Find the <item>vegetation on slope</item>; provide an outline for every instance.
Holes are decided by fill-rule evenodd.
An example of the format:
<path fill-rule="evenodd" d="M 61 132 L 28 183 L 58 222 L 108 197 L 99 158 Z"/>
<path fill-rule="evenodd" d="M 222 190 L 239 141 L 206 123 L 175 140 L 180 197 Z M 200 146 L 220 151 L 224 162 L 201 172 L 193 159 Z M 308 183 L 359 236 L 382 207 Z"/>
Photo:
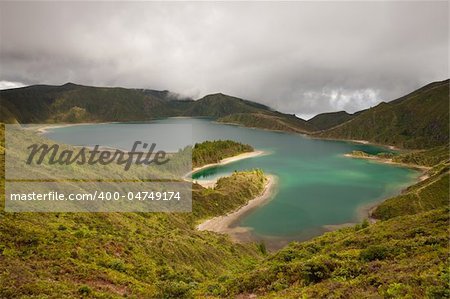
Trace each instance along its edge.
<path fill-rule="evenodd" d="M 309 242 L 294 243 L 261 261 L 262 255 L 256 246 L 234 244 L 226 237 L 213 233 L 196 231 L 195 226 L 203 219 L 219 215 L 235 209 L 262 191 L 265 178 L 258 170 L 244 173 L 235 173 L 231 177 L 220 179 L 215 189 L 205 189 L 198 185 L 193 185 L 193 214 L 135 213 L 76 213 L 1 213 L 0 246 L 1 297 L 42 296 L 71 297 L 140 297 L 177 298 L 209 295 L 225 297 L 253 293 L 269 297 L 297 298 L 304 295 L 311 298 L 334 296 L 347 298 L 376 297 L 399 297 L 403 296 L 440 298 L 449 296 L 447 285 L 449 274 L 447 265 L 448 251 L 448 209 L 439 209 L 412 216 L 397 217 L 371 225 L 366 222 L 361 225 L 326 234 Z M 3 191 L 4 180 L 0 184 Z"/>
<path fill-rule="evenodd" d="M 309 123 L 319 130 L 324 130 L 329 129 L 350 120 L 351 119 L 356 115 L 354 114 L 350 114 L 345 111 L 337 111 L 339 112 L 322 113 L 317 115 L 309 120 L 308 119 L 308 123 Z"/>
<path fill-rule="evenodd" d="M 199 188 L 199 185 L 194 185 L 193 192 L 193 196 L 197 204 L 196 209 L 192 212 L 194 212 L 195 219 L 203 219 L 223 215 L 225 211 L 233 211 L 246 204 L 250 200 L 261 194 L 264 188 L 267 179 L 261 170 L 250 170 L 252 171 L 240 172 L 236 172 L 231 175 L 232 176 L 220 178 L 213 189 Z M 215 198 L 212 202 L 211 198 Z"/>
<path fill-rule="evenodd" d="M 83 297 L 104 298 L 136 297 L 141 298 L 178 298 L 191 297 L 202 282 L 221 275 L 230 275 L 244 266 L 259 261 L 261 254 L 256 246 L 234 244 L 225 236 L 196 230 L 195 226 L 199 220 L 230 211 L 262 192 L 264 177 L 260 171 L 237 173 L 230 177 L 221 179 L 216 189 L 205 189 L 197 184 L 193 186 L 193 213 L 0 213 L 0 270 L 0 298 L 32 297 L 77 298 Z M 4 179 L 1 183 L 2 194 L 4 191 Z"/>
<path fill-rule="evenodd" d="M 193 167 L 198 167 L 203 166 L 208 164 L 217 163 L 223 159 L 234 156 L 244 153 L 254 151 L 253 147 L 249 145 L 229 140 L 218 140 L 214 141 L 204 141 L 204 142 L 195 144 L 192 153 L 192 163 Z"/>
<path fill-rule="evenodd" d="M 208 95 L 194 102 L 183 114 L 187 116 L 201 116 L 217 118 L 236 113 L 251 113 L 262 112 L 271 113 L 272 111 L 270 108 L 264 105 L 219 93 L 215 94 Z"/>
<path fill-rule="evenodd" d="M 430 171 L 434 174 L 422 181 L 414 185 L 409 187 L 399 195 L 388 199 L 379 205 L 372 213 L 373 217 L 384 220 L 403 215 L 409 215 L 444 207 L 449 205 L 449 163 L 445 165 L 439 165 Z M 438 172 L 435 168 L 439 168 Z"/>
<path fill-rule="evenodd" d="M 406 153 L 401 154 L 393 157 L 393 162 L 399 162 L 409 164 L 414 164 L 431 167 L 438 164 L 449 160 L 449 145 L 443 145 L 445 146 L 436 147 L 426 150 L 418 151 L 414 151 Z"/>
<path fill-rule="evenodd" d="M 51 86 L 39 85 L 0 91 L 0 104 L 8 109 L 15 117 L 19 123 L 23 123 L 88 122 L 142 120 L 169 115 L 170 113 L 165 104 L 165 101 L 149 94 L 145 94 L 141 91 L 133 89 L 117 88 L 106 88 L 82 86 L 69 83 L 61 86 Z"/>
<path fill-rule="evenodd" d="M 449 80 L 430 84 L 412 93 L 401 98 L 388 103 L 382 103 L 359 114 L 352 119 L 338 126 L 317 134 L 320 137 L 346 139 L 368 140 L 375 143 L 395 145 L 399 147 L 415 149 L 424 149 L 448 144 L 449 140 L 449 128 L 448 124 L 449 118 Z"/>
<path fill-rule="evenodd" d="M 450 294 L 448 283 L 450 276 L 448 261 L 449 208 L 442 208 L 433 211 L 416 215 L 400 217 L 370 225 L 366 222 L 355 227 L 342 229 L 302 243 L 294 242 L 257 265 L 252 265 L 234 277 L 222 276 L 208 286 L 209 293 L 231 298 L 239 294 L 254 294 L 272 298 L 400 298 L 448 298 Z"/>
<path fill-rule="evenodd" d="M 402 191 L 400 195 L 390 198 L 383 202 L 372 212 L 371 216 L 378 219 L 386 220 L 394 217 L 419 213 L 447 206 L 449 205 L 449 153 L 448 146 L 443 146 L 421 151 L 415 151 L 397 154 L 391 153 L 381 153 L 377 155 L 373 155 L 360 151 L 353 151 L 350 155 L 351 157 L 369 159 L 379 160 L 383 162 L 389 162 L 402 163 L 413 166 L 435 166 L 425 172 L 426 179 Z"/>
<path fill-rule="evenodd" d="M 193 213 L 4 213 L 4 143 L 0 147 L 0 165 L 2 172 L 0 183 L 0 241 L 0 298 L 33 297 L 76 298 L 84 297 L 103 298 L 121 298 L 125 297 L 148 298 L 173 298 L 190 297 L 198 290 L 201 283 L 219 275 L 230 275 L 247 264 L 257 262 L 262 255 L 258 246 L 233 244 L 226 236 L 195 230 L 199 221 L 234 210 L 260 194 L 264 188 L 265 176 L 260 170 L 238 172 L 229 177 L 220 179 L 215 189 L 206 189 L 197 184 L 193 184 Z M 117 165 L 111 165 L 109 171 L 116 171 Z M 0 140 L 4 138 L 3 126 L 0 132 Z M 32 136 L 26 135 L 31 141 L 35 141 Z"/>
<path fill-rule="evenodd" d="M 48 123 L 67 122 L 71 123 L 86 122 L 131 121 L 142 121 L 156 118 L 178 116 L 209 117 L 214 119 L 237 113 L 256 113 L 275 118 L 287 124 L 286 128 L 297 128 L 294 130 L 304 132 L 313 129 L 308 123 L 293 116 L 274 111 L 265 105 L 222 94 L 216 94 L 208 95 L 196 101 L 173 94 L 167 91 L 161 91 L 141 89 L 109 88 L 83 86 L 70 83 L 60 86 L 39 85 L 0 91 L 0 104 L 2 108 L 0 115 L 0 121 L 7 123 Z M 274 128 L 255 120 L 251 126 L 272 129 L 280 129 L 278 122 L 272 124 L 279 127 Z"/>
<path fill-rule="evenodd" d="M 0 91 L 0 103 L 3 109 L 0 115 L 0 120 L 10 123 L 15 122 L 24 123 L 122 121 L 143 120 L 173 116 L 211 117 L 220 121 L 252 127 L 305 133 L 317 131 L 316 136 L 329 138 L 348 139 L 362 139 L 377 143 L 395 145 L 399 147 L 421 149 L 444 145 L 448 142 L 449 129 L 447 121 L 449 117 L 449 104 L 448 100 L 449 80 L 430 84 L 408 95 L 388 103 L 382 103 L 375 107 L 351 115 L 343 111 L 339 112 L 320 114 L 307 122 L 294 116 L 277 112 L 264 105 L 219 93 L 206 96 L 196 101 L 186 98 L 182 98 L 167 91 L 160 91 L 140 89 L 108 88 L 82 86 L 69 83 L 61 86 L 53 86 L 39 85 Z"/>
<path fill-rule="evenodd" d="M 246 127 L 261 128 L 265 129 L 282 131 L 302 133 L 309 132 L 315 129 L 307 122 L 301 119 L 294 116 L 290 116 L 278 114 L 250 113 L 236 113 L 230 115 L 219 118 L 218 121 L 224 123 L 229 123 L 241 125 Z"/>

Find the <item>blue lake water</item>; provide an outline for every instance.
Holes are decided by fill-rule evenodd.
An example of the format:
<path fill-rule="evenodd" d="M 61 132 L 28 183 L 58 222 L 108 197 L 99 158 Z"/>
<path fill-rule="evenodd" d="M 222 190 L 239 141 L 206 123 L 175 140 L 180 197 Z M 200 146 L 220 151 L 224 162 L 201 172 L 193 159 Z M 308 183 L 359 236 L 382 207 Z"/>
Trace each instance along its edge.
<path fill-rule="evenodd" d="M 194 179 L 211 179 L 229 174 L 236 170 L 259 168 L 278 177 L 278 186 L 273 198 L 241 219 L 237 225 L 249 227 L 256 238 L 265 239 L 306 239 L 324 232 L 327 225 L 335 225 L 360 221 L 365 208 L 385 198 L 398 193 L 417 179 L 420 173 L 410 169 L 359 159 L 348 158 L 343 155 L 354 150 L 361 150 L 374 154 L 388 150 L 379 147 L 340 141 L 318 140 L 296 134 L 268 131 L 215 123 L 207 119 L 185 118 L 170 118 L 142 124 L 101 124 L 72 126 L 52 129 L 46 134 L 49 138 L 75 145 L 91 145 L 100 144 L 127 149 L 135 140 L 151 141 L 153 135 L 162 134 L 167 141 L 166 148 L 172 150 L 185 145 L 186 138 L 192 139 L 192 143 L 208 140 L 229 139 L 252 145 L 255 149 L 266 151 L 270 154 L 234 162 L 223 166 L 206 169 L 194 175 Z M 156 124 L 177 124 L 192 128 L 192 136 L 179 136 L 176 131 L 156 132 L 152 127 Z"/>

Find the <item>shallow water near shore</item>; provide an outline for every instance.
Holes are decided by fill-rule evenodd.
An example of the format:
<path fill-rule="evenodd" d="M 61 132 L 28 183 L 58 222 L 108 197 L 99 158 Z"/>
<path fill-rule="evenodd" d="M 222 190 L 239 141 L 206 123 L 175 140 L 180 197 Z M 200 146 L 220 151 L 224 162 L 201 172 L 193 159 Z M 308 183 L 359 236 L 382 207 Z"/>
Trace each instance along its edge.
<path fill-rule="evenodd" d="M 343 155 L 354 150 L 361 150 L 374 154 L 388 150 L 371 145 L 337 141 L 312 139 L 302 135 L 247 128 L 230 125 L 219 124 L 206 119 L 184 118 L 169 118 L 147 123 L 148 127 L 132 123 L 124 124 L 98 124 L 62 127 L 47 130 L 47 137 L 70 144 L 81 145 L 109 144 L 109 146 L 123 148 L 137 140 L 151 141 L 151 134 L 146 134 L 152 124 L 185 124 L 193 127 L 193 143 L 207 140 L 230 139 L 252 145 L 256 149 L 271 153 L 202 170 L 193 175 L 193 180 L 212 179 L 227 175 L 236 170 L 241 170 L 259 168 L 278 177 L 277 191 L 271 200 L 242 217 L 236 225 L 249 228 L 254 238 L 268 243 L 270 247 L 279 247 L 272 244 L 282 244 L 290 240 L 304 240 L 321 234 L 327 230 L 326 226 L 362 221 L 361 208 L 375 204 L 383 199 L 396 194 L 419 178 L 420 172 L 406 168 L 378 163 L 361 159 L 348 158 Z M 171 149 L 184 146 L 177 143 L 177 136 L 167 135 Z"/>

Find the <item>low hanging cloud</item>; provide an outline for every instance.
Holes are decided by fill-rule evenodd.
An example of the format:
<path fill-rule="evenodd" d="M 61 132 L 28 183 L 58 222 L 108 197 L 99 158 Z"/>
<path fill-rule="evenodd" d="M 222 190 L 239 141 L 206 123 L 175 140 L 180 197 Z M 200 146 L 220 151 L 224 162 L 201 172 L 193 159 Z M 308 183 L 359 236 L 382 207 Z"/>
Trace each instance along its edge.
<path fill-rule="evenodd" d="M 448 2 L 169 2 L 102 2 L 98 3 L 78 2 L 0 2 L 0 74 L 1 88 L 10 87 L 9 82 L 16 84 L 60 84 L 71 82 L 88 85 L 165 89 L 196 98 L 215 92 L 221 92 L 261 102 L 281 111 L 308 117 L 321 112 L 344 110 L 352 112 L 375 105 L 381 101 L 389 101 L 432 81 L 446 79 L 448 74 Z"/>

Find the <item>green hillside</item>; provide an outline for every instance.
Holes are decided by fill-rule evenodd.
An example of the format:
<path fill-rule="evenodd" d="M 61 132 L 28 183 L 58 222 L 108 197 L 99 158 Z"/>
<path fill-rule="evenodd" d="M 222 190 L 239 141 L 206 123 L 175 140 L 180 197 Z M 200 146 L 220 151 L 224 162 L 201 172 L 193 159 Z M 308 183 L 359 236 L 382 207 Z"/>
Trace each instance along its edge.
<path fill-rule="evenodd" d="M 70 298 L 182 298 L 191 297 L 201 283 L 221 275 L 229 275 L 240 270 L 246 265 L 257 262 L 262 256 L 259 248 L 253 244 L 245 245 L 233 244 L 226 236 L 198 231 L 194 228 L 199 220 L 219 215 L 237 208 L 256 196 L 263 190 L 265 178 L 261 171 L 234 173 L 231 177 L 222 179 L 215 189 L 206 189 L 198 185 L 193 185 L 193 213 L 3 213 L 4 191 L 4 182 L 3 177 L 0 185 L 2 193 L 0 219 L 0 298 L 29 298 L 33 297 Z M 2 167 L 4 158 L 1 154 Z"/>
<path fill-rule="evenodd" d="M 404 163 L 410 166 L 425 167 L 433 167 L 424 173 L 423 180 L 403 190 L 401 194 L 388 199 L 383 202 L 372 212 L 371 216 L 378 219 L 386 220 L 394 217 L 414 214 L 448 206 L 450 202 L 449 187 L 449 167 L 450 163 L 449 154 L 449 148 L 448 145 L 424 150 L 396 154 L 388 153 L 381 153 L 377 155 L 373 155 L 360 151 L 352 151 L 351 157 L 370 159 L 382 162 L 387 162 Z"/>
<path fill-rule="evenodd" d="M 371 142 L 398 146 L 403 148 L 420 149 L 430 148 L 447 144 L 449 140 L 449 128 L 448 124 L 449 114 L 449 80 L 432 83 L 401 98 L 387 103 L 381 103 L 375 107 L 352 114 L 348 114 L 344 111 L 320 114 L 308 121 L 303 120 L 291 115 L 275 111 L 264 105 L 219 93 L 208 95 L 196 101 L 173 94 L 168 91 L 161 91 L 141 89 L 109 88 L 81 86 L 69 83 L 61 86 L 53 86 L 39 85 L 0 91 L 0 103 L 2 107 L 0 114 L 0 120 L 4 122 L 35 123 L 74 122 L 143 121 L 162 117 L 179 116 L 208 117 L 226 123 L 231 123 L 251 127 L 302 133 L 310 133 L 317 137 L 343 139 L 367 140 Z"/>
<path fill-rule="evenodd" d="M 407 152 L 394 157 L 392 161 L 405 163 L 410 164 L 415 164 L 424 166 L 428 166 L 430 167 L 446 161 L 449 161 L 450 157 L 449 146 L 447 145 L 431 148 L 426 150 Z"/>
<path fill-rule="evenodd" d="M 432 83 L 416 91 L 401 98 L 388 103 L 382 103 L 357 115 L 356 117 L 342 124 L 323 132 L 317 133 L 316 136 L 328 138 L 365 140 L 376 143 L 393 145 L 404 148 L 421 149 L 433 147 L 448 144 L 449 140 L 449 80 Z"/>
<path fill-rule="evenodd" d="M 340 111 L 338 112 L 322 113 L 317 115 L 309 120 L 308 119 L 308 123 L 312 125 L 319 130 L 326 130 L 350 120 L 351 119 L 355 116 L 344 111 Z"/>
<path fill-rule="evenodd" d="M 272 111 L 266 106 L 253 102 L 248 101 L 238 98 L 219 93 L 215 94 L 208 95 L 196 101 L 185 111 L 184 111 L 183 115 L 188 116 L 200 116 L 217 118 L 236 113 L 245 113 L 262 112 L 271 113 Z"/>
<path fill-rule="evenodd" d="M 305 121 L 292 115 L 285 114 L 275 111 L 264 105 L 230 96 L 219 93 L 207 96 L 197 101 L 188 109 L 184 113 L 184 115 L 191 116 L 207 116 L 215 118 L 220 122 L 240 125 L 249 127 L 295 132 L 306 132 L 315 131 L 314 127 Z"/>
<path fill-rule="evenodd" d="M 248 127 L 260 128 L 274 130 L 302 133 L 309 132 L 315 130 L 315 128 L 307 122 L 297 117 L 280 114 L 250 113 L 236 113 L 230 115 L 219 118 L 217 122 L 236 124 Z"/>
<path fill-rule="evenodd" d="M 433 150 L 423 151 L 415 157 L 424 164 L 430 163 L 428 157 L 437 153 L 442 154 L 436 165 L 427 172 L 428 178 L 408 188 L 401 194 L 385 201 L 376 208 L 372 216 L 382 220 L 372 224 L 366 221 L 359 225 L 334 232 L 327 233 L 310 241 L 299 243 L 295 242 L 268 257 L 259 265 L 251 265 L 238 275 L 222 277 L 208 284 L 207 289 L 211 294 L 228 297 L 256 295 L 265 298 L 446 298 L 450 297 L 449 279 L 450 275 L 448 243 L 450 230 L 449 213 L 449 168 L 448 155 L 443 154 L 443 149 L 438 148 Z M 402 154 L 395 157 L 399 159 L 410 154 Z"/>
<path fill-rule="evenodd" d="M 372 216 L 379 219 L 389 219 L 398 216 L 414 214 L 439 208 L 448 206 L 450 202 L 449 189 L 450 184 L 449 177 L 449 163 L 444 164 L 438 165 L 428 173 L 432 174 L 426 179 L 414 185 L 409 187 L 400 194 L 383 202 L 373 211 Z"/>
<path fill-rule="evenodd" d="M 28 298 L 32 297 L 73 298 L 121 298 L 125 297 L 140 298 L 189 298 L 199 289 L 201 284 L 220 275 L 228 275 L 251 263 L 255 263 L 262 258 L 261 249 L 253 244 L 243 245 L 234 244 L 225 236 L 196 230 L 196 225 L 202 220 L 235 210 L 261 193 L 265 185 L 265 175 L 259 170 L 233 173 L 230 177 L 222 178 L 213 189 L 206 189 L 194 183 L 192 192 L 193 202 L 192 213 L 4 213 L 4 161 L 4 130 L 3 125 L 0 131 L 0 166 L 1 170 L 0 189 L 0 298 Z M 23 137 L 32 142 L 37 142 L 40 137 L 26 130 Z M 121 171 L 119 165 L 110 164 L 108 172 Z M 176 156 L 172 156 L 172 160 L 177 160 Z M 153 170 L 147 167 L 146 172 Z"/>
<path fill-rule="evenodd" d="M 257 265 L 251 265 L 237 275 L 220 277 L 207 288 L 212 292 L 226 298 L 236 297 L 239 293 L 243 299 L 251 295 L 266 298 L 438 298 L 448 298 L 450 294 L 448 285 L 450 276 L 448 264 L 449 254 L 448 248 L 449 222 L 449 208 L 440 208 L 432 211 L 409 216 L 398 217 L 370 225 L 366 222 L 361 225 L 325 234 L 310 241 L 300 243 L 294 242 L 267 258 Z"/>
<path fill-rule="evenodd" d="M 237 114 L 257 114 L 262 117 L 247 117 L 245 122 L 235 117 L 229 118 L 228 122 L 261 128 L 277 130 L 286 130 L 298 132 L 306 132 L 316 129 L 305 121 L 289 115 L 274 111 L 267 106 L 246 100 L 222 94 L 212 94 L 195 101 L 189 98 L 184 98 L 170 92 L 144 89 L 92 87 L 68 83 L 61 86 L 38 85 L 0 91 L 0 104 L 2 108 L 0 115 L 0 121 L 6 123 L 66 123 L 124 121 L 142 121 L 164 117 L 183 116 L 219 118 Z"/>
<path fill-rule="evenodd" d="M 158 98 L 138 90 L 119 88 L 106 88 L 82 86 L 69 83 L 61 86 L 49 86 L 39 85 L 1 91 L 0 94 L 0 102 L 2 106 L 7 108 L 15 117 L 19 123 L 87 122 L 144 120 L 168 115 L 172 112 L 167 107 L 164 100 Z"/>

